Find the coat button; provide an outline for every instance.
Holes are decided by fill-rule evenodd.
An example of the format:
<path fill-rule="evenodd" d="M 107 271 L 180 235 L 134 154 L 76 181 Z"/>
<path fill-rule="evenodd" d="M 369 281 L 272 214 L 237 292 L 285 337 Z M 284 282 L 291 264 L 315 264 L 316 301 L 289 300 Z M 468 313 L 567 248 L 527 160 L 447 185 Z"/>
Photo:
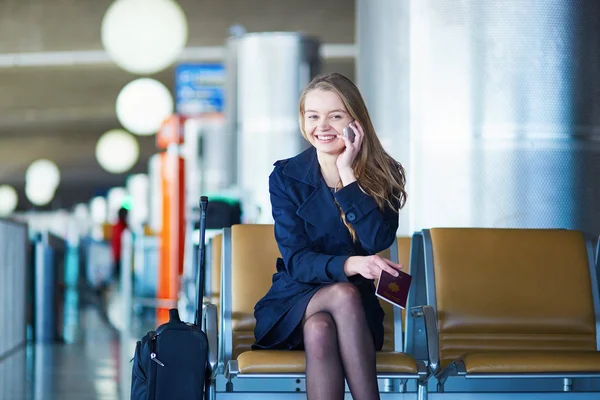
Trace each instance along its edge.
<path fill-rule="evenodd" d="M 351 212 L 346 215 L 347 220 L 351 222 L 355 220 L 356 219 L 356 215 L 352 212 Z"/>
<path fill-rule="evenodd" d="M 351 255 L 355 255 L 356 253 L 353 247 L 352 246 L 348 246 L 350 247 L 347 247 L 347 252 Z"/>

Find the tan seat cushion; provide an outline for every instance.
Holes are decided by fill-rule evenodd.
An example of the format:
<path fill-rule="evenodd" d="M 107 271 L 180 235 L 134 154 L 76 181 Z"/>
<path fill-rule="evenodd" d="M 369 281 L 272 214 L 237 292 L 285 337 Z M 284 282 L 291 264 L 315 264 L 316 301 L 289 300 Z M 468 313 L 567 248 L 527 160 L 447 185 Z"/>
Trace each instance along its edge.
<path fill-rule="evenodd" d="M 304 373 L 306 365 L 305 362 L 305 352 L 299 351 L 258 350 L 256 351 L 248 351 L 242 354 L 238 358 L 238 367 L 241 374 L 274 373 Z M 380 373 L 394 373 L 417 374 L 417 365 L 415 360 L 410 356 L 404 353 L 384 352 L 377 352 L 377 371 Z"/>
<path fill-rule="evenodd" d="M 417 374 L 417 364 L 414 358 L 405 353 L 397 352 L 377 352 L 376 356 L 377 364 L 377 373 L 396 373 Z"/>
<path fill-rule="evenodd" d="M 519 352 L 493 352 L 469 353 L 461 357 L 468 373 L 537 373 L 560 372 L 600 372 L 600 352 L 588 351 L 562 352 L 552 351 L 523 351 Z"/>

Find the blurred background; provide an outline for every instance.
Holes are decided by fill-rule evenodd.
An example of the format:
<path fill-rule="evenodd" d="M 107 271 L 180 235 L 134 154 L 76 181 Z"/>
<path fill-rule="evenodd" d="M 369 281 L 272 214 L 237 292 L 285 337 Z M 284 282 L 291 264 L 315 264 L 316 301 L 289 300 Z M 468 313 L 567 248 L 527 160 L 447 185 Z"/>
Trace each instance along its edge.
<path fill-rule="evenodd" d="M 132 339 L 160 319 L 160 310 L 175 305 L 189 311 L 198 241 L 198 196 L 210 196 L 209 235 L 235 223 L 272 223 L 267 181 L 274 161 L 295 155 L 308 146 L 299 133 L 297 101 L 302 90 L 318 73 L 340 72 L 355 81 L 363 94 L 379 136 L 387 151 L 404 165 L 408 174 L 408 205 L 400 212 L 400 235 L 435 226 L 579 229 L 597 235 L 600 229 L 600 2 L 593 0 L 480 1 L 471 0 L 0 0 L 0 235 L 0 371 L 0 399 L 125 398 Z M 81 343 L 93 328 L 100 345 L 82 353 L 55 343 Z M 134 272 L 129 290 L 118 285 L 124 270 Z M 76 371 L 84 375 L 70 387 L 58 383 Z M 116 270 L 115 254 L 129 260 Z M 128 210 L 119 228 L 118 210 Z M 132 300 L 123 306 L 123 289 Z M 106 375 L 96 369 L 105 361 Z"/>
<path fill-rule="evenodd" d="M 228 53 L 227 40 L 234 32 L 293 31 L 305 32 L 332 46 L 320 50 L 327 52 L 321 71 L 338 71 L 354 77 L 354 3 L 346 1 L 315 2 L 237 1 L 182 1 L 175 4 L 172 16 L 152 11 L 147 2 L 131 2 L 131 10 L 124 5 L 122 13 L 116 6 L 113 19 L 103 22 L 111 1 L 6 1 L 0 2 L 0 159 L 2 163 L 0 183 L 14 187 L 17 195 L 16 212 L 59 210 L 72 211 L 78 203 L 88 204 L 96 196 L 107 197 L 110 188 L 126 186 L 128 176 L 139 173 L 148 174 L 150 157 L 158 152 L 155 135 L 163 119 L 178 111 L 189 118 L 208 111 L 193 103 L 194 96 L 205 96 L 207 104 L 214 103 L 213 112 L 224 115 L 225 76 L 222 68 Z M 60 172 L 60 183 L 49 201 L 32 201 L 26 194 L 26 170 L 37 159 L 46 159 L 54 163 Z M 97 156 L 97 145 L 103 134 L 112 129 L 122 129 L 134 134 L 130 139 L 133 150 L 122 156 L 116 153 L 112 157 L 121 159 L 122 167 L 111 170 L 103 167 Z M 140 78 L 154 79 L 151 84 L 131 93 L 125 101 L 122 119 L 118 117 L 117 100 L 125 86 Z M 213 68 L 212 81 L 201 81 L 205 67 Z M 122 64 L 116 64 L 104 45 L 115 46 L 114 55 Z M 189 73 L 190 84 L 175 83 Z M 145 9 L 133 18 L 128 13 L 139 9 Z M 189 64 L 188 71 L 176 69 L 181 64 Z M 6 211 L 13 202 L 6 200 Z M 220 155 L 235 158 L 235 153 Z M 132 125 L 127 125 L 127 112 Z M 139 131 L 135 125 L 145 124 Z"/>

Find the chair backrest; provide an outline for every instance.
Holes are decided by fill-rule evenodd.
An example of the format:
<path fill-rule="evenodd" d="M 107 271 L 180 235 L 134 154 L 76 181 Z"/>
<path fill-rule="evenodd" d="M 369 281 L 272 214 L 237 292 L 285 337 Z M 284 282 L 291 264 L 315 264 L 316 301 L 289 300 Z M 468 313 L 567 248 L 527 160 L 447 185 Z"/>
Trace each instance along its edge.
<path fill-rule="evenodd" d="M 384 325 L 384 341 L 382 349 L 384 351 L 394 351 L 394 334 L 395 330 L 394 323 L 394 306 L 390 303 L 382 299 L 378 299 L 381 306 L 385 314 L 383 323 Z M 384 258 L 391 259 L 391 249 L 387 249 L 377 254 Z M 375 280 L 375 286 L 377 286 L 377 280 Z"/>
<path fill-rule="evenodd" d="M 396 338 L 395 334 L 396 322 L 395 324 L 396 314 L 393 305 L 385 300 L 379 299 L 380 304 L 385 312 L 384 323 L 384 342 L 382 351 L 392 351 L 396 350 Z M 394 246 L 391 248 L 379 253 L 381 257 L 387 258 L 404 266 L 403 271 L 409 273 L 410 248 L 411 242 L 411 237 L 398 237 Z M 402 319 L 400 327 L 404 324 L 404 310 L 402 310 Z M 374 285 L 378 285 L 376 281 Z M 399 351 L 401 351 L 401 345 L 400 347 Z"/>
<path fill-rule="evenodd" d="M 411 244 L 412 239 L 409 235 L 409 237 L 397 237 L 397 251 L 398 255 L 397 262 L 403 266 L 403 272 L 410 274 L 410 266 Z M 403 330 L 405 329 L 406 317 L 406 310 L 402 310 L 401 314 L 402 316 L 401 322 Z"/>
<path fill-rule="evenodd" d="M 274 226 L 270 224 L 242 224 L 232 226 L 231 231 L 231 288 L 230 286 L 232 321 L 232 358 L 236 359 L 238 355 L 250 349 L 254 341 L 254 330 L 255 326 L 254 311 L 255 304 L 266 294 L 270 287 L 273 275 L 276 270 L 276 261 L 280 254 L 274 235 Z"/>
<path fill-rule="evenodd" d="M 210 264 L 211 271 L 210 276 L 211 303 L 215 304 L 219 306 L 220 299 L 221 281 L 222 246 L 223 236 L 221 233 L 212 237 L 210 243 L 210 253 L 211 257 Z"/>
<path fill-rule="evenodd" d="M 402 340 L 401 331 L 400 336 L 396 336 L 396 327 L 401 328 L 404 332 L 405 310 L 402 310 L 400 318 L 395 312 L 394 306 L 385 300 L 379 299 L 379 303 L 385 314 L 383 321 L 383 346 L 382 351 L 402 351 L 402 344 L 396 343 L 396 339 Z M 404 266 L 403 272 L 410 273 L 410 249 L 411 237 L 398 237 L 395 244 L 390 248 L 379 253 L 380 256 L 386 258 Z M 395 320 L 402 318 L 399 323 Z M 374 284 L 377 285 L 377 280 Z"/>
<path fill-rule="evenodd" d="M 598 302 L 597 280 L 590 266 L 591 250 L 581 232 L 565 230 L 513 229 L 438 228 L 424 231 L 425 257 L 429 284 L 435 284 L 435 291 L 428 291 L 428 302 L 436 308 L 440 345 L 440 363 L 443 368 L 457 357 L 469 352 L 542 350 L 553 351 L 594 351 L 598 349 L 595 312 Z"/>

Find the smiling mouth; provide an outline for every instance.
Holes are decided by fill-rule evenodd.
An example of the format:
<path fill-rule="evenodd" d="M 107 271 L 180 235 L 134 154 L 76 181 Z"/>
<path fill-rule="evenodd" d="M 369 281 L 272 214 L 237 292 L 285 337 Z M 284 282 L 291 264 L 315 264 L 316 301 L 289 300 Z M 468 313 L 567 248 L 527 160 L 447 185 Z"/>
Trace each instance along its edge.
<path fill-rule="evenodd" d="M 335 135 L 315 135 L 315 138 L 321 142 L 331 142 L 337 138 L 337 136 Z"/>

